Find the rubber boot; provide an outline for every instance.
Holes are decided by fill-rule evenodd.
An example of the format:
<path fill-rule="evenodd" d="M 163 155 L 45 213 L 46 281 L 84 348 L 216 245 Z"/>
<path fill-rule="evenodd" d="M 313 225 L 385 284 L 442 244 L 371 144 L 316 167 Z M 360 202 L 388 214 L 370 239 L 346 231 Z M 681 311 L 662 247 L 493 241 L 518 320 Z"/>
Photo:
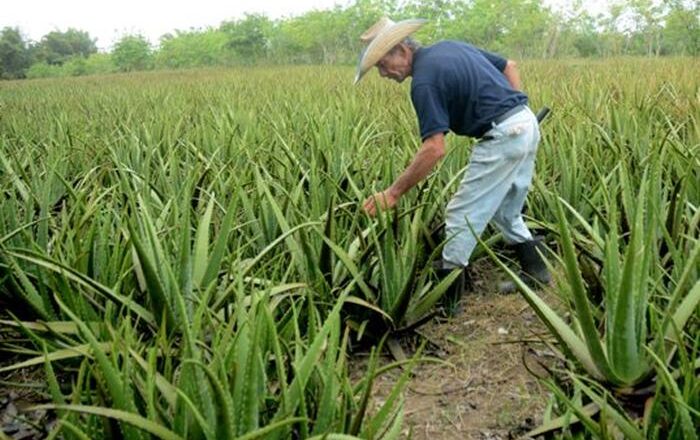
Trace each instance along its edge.
<path fill-rule="evenodd" d="M 536 289 L 544 285 L 548 285 L 551 280 L 551 276 L 543 258 L 547 251 L 543 243 L 538 239 L 515 244 L 510 246 L 514 251 L 516 258 L 520 265 L 521 269 L 519 276 L 529 287 Z M 514 292 L 517 288 L 513 281 L 509 280 L 499 284 L 499 291 L 502 293 L 509 293 Z"/>
<path fill-rule="evenodd" d="M 467 266 L 461 270 L 459 275 L 452 283 L 442 297 L 441 303 L 446 316 L 451 317 L 456 315 L 460 309 L 460 301 L 465 291 L 471 288 L 471 280 Z M 438 260 L 433 266 L 436 274 L 440 281 L 450 275 L 457 268 L 445 268 L 442 264 L 442 260 Z"/>

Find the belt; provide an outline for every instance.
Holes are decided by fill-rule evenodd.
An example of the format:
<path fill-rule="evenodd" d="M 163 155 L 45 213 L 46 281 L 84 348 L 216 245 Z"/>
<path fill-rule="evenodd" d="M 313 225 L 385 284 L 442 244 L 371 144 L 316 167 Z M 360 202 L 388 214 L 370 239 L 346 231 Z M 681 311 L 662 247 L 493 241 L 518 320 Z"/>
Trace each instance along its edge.
<path fill-rule="evenodd" d="M 512 108 L 495 118 L 492 122 L 493 125 L 497 125 L 503 122 L 512 116 L 518 113 L 526 108 L 526 106 L 522 104 L 521 104 Z"/>
<path fill-rule="evenodd" d="M 520 104 L 510 109 L 498 116 L 492 121 L 491 126 L 495 126 L 503 122 L 512 116 L 526 109 L 526 105 Z M 481 140 L 493 140 L 495 137 L 488 135 L 481 136 Z"/>

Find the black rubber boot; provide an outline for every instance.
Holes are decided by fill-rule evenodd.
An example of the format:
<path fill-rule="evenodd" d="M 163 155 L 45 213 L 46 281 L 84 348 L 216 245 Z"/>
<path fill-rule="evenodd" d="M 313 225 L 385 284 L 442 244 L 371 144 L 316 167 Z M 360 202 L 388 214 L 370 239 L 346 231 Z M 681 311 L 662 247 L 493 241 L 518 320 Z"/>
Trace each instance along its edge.
<path fill-rule="evenodd" d="M 521 268 L 520 277 L 528 286 L 535 289 L 549 284 L 551 280 L 551 276 L 542 255 L 546 255 L 547 250 L 539 238 L 538 239 L 516 244 L 510 246 L 513 250 Z M 510 293 L 516 291 L 516 284 L 509 279 L 498 286 L 501 293 Z"/>
<path fill-rule="evenodd" d="M 465 291 L 471 289 L 471 280 L 467 267 L 461 270 L 459 275 L 448 288 L 442 298 L 441 303 L 446 316 L 450 317 L 456 315 L 460 309 L 460 301 Z M 442 260 L 438 260 L 433 265 L 436 275 L 440 281 L 450 275 L 457 268 L 444 268 L 442 264 Z"/>

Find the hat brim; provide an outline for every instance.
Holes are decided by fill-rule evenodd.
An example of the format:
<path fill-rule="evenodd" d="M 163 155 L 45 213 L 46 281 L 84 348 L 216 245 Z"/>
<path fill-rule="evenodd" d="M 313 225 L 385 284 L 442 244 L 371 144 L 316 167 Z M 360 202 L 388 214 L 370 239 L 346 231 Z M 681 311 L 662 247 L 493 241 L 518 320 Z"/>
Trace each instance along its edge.
<path fill-rule="evenodd" d="M 428 21 L 424 19 L 410 19 L 395 23 L 380 32 L 361 53 L 357 68 L 356 75 L 354 82 L 355 84 L 385 55 L 396 45 L 415 32 Z"/>

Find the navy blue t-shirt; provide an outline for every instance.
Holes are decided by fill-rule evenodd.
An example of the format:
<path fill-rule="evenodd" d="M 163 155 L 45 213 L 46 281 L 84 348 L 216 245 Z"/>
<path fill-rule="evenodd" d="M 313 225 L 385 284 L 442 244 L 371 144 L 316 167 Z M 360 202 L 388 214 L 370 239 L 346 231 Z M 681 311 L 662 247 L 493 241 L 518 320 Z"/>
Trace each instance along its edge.
<path fill-rule="evenodd" d="M 491 128 L 490 124 L 494 119 L 517 105 L 527 104 L 527 96 L 523 93 L 513 89 L 502 72 L 506 66 L 506 59 L 463 42 L 451 41 L 442 41 L 432 46 L 420 48 L 414 53 L 412 72 L 411 97 L 419 121 L 421 140 L 438 133 L 445 133 L 450 130 L 459 135 L 480 137 Z"/>

